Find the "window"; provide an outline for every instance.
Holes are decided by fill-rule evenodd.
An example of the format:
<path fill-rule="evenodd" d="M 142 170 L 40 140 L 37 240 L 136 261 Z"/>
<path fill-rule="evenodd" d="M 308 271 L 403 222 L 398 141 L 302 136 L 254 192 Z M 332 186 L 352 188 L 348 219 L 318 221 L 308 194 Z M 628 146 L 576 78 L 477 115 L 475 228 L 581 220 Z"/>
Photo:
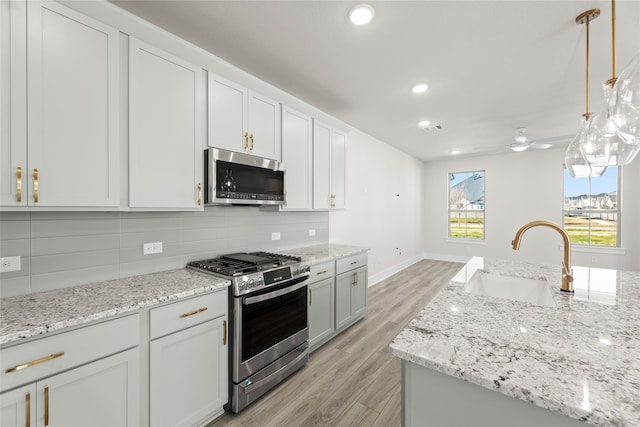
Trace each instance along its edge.
<path fill-rule="evenodd" d="M 609 166 L 602 176 L 593 178 L 573 178 L 565 167 L 564 174 L 564 227 L 569 234 L 573 244 L 599 246 L 620 247 L 619 237 L 620 205 L 619 190 L 619 166 Z"/>
<path fill-rule="evenodd" d="M 484 214 L 484 195 L 485 191 L 484 182 L 485 171 L 476 171 L 472 172 L 449 173 L 449 237 L 456 238 L 484 239 L 484 225 L 485 221 Z"/>

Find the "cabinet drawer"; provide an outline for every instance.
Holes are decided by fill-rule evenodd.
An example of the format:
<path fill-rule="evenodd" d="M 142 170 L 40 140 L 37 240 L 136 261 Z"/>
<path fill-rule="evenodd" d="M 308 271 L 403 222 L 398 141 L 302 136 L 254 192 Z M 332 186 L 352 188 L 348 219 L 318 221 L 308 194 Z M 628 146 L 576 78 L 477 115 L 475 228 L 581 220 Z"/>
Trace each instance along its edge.
<path fill-rule="evenodd" d="M 316 265 L 312 265 L 310 268 L 310 283 L 314 283 L 335 275 L 335 270 L 334 261 L 328 262 Z"/>
<path fill-rule="evenodd" d="M 139 314 L 107 321 L 67 332 L 59 333 L 52 336 L 21 344 L 0 350 L 0 391 L 10 389 L 54 374 L 71 368 L 118 352 L 138 345 L 140 337 L 139 330 Z"/>
<path fill-rule="evenodd" d="M 367 253 L 363 253 L 361 254 L 355 255 L 336 260 L 336 276 L 344 272 L 363 266 L 367 265 Z"/>
<path fill-rule="evenodd" d="M 227 290 L 225 290 L 183 300 L 150 310 L 150 338 L 153 339 L 224 315 L 227 311 Z"/>

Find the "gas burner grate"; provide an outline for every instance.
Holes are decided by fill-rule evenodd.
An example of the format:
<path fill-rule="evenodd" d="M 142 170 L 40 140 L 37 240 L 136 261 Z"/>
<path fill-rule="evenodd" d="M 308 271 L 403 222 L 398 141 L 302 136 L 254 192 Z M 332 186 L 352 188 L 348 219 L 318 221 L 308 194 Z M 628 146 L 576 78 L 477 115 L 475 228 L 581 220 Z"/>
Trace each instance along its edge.
<path fill-rule="evenodd" d="M 189 262 L 187 266 L 192 268 L 220 274 L 226 276 L 236 276 L 243 275 L 281 266 L 290 265 L 301 261 L 300 257 L 260 251 L 262 252 L 240 253 L 225 255 L 215 258 L 206 260 Z"/>

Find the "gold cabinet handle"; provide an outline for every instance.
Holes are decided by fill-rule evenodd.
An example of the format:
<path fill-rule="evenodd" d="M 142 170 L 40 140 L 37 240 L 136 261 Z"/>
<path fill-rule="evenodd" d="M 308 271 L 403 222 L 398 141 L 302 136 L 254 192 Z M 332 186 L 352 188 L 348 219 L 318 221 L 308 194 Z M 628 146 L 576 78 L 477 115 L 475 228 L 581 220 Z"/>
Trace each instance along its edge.
<path fill-rule="evenodd" d="M 327 270 L 324 270 L 316 273 L 317 275 L 321 275 L 327 273 Z"/>
<path fill-rule="evenodd" d="M 331 204 L 330 202 L 332 208 L 335 208 L 335 200 L 336 196 L 333 194 L 330 195 L 331 200 Z"/>
<path fill-rule="evenodd" d="M 38 191 L 38 169 L 34 169 L 33 174 L 34 183 L 33 181 L 34 194 L 34 203 L 38 203 L 39 196 Z"/>
<path fill-rule="evenodd" d="M 254 150 L 254 137 L 253 132 L 250 136 L 251 144 L 250 151 L 253 152 Z"/>
<path fill-rule="evenodd" d="M 227 341 L 227 321 L 225 320 L 223 320 L 223 345 L 226 345 Z"/>
<path fill-rule="evenodd" d="M 186 313 L 182 314 L 178 317 L 183 318 L 184 318 L 192 316 L 198 314 L 207 310 L 209 308 L 207 307 L 203 307 L 196 310 Z"/>
<path fill-rule="evenodd" d="M 197 199 L 198 206 L 201 206 L 202 202 L 202 184 L 200 183 L 199 182 L 197 186 L 198 196 L 198 201 Z"/>
<path fill-rule="evenodd" d="M 309 306 L 313 305 L 312 304 L 312 291 L 309 287 Z"/>
<path fill-rule="evenodd" d="M 26 398 L 25 396 L 26 403 L 25 401 L 26 411 L 26 418 L 25 416 L 26 421 L 25 423 L 26 427 L 30 427 L 31 426 L 30 417 L 31 410 L 30 405 L 30 393 L 26 393 Z"/>
<path fill-rule="evenodd" d="M 249 146 L 248 139 L 249 136 L 247 131 L 246 133 L 245 131 L 244 136 L 245 141 L 245 145 L 244 147 L 245 151 L 247 151 Z"/>
<path fill-rule="evenodd" d="M 16 180 L 17 198 L 17 202 L 21 202 L 22 200 L 22 171 L 21 167 L 17 167 L 16 174 Z"/>
<path fill-rule="evenodd" d="M 49 388 L 47 385 L 44 389 L 45 403 L 44 426 L 48 426 L 49 424 Z"/>
<path fill-rule="evenodd" d="M 24 364 L 18 365 L 8 369 L 6 369 L 5 373 L 9 373 L 21 370 L 39 364 L 49 361 L 62 356 L 66 353 L 63 352 L 59 352 L 39 359 L 28 362 Z"/>
<path fill-rule="evenodd" d="M 350 265 L 354 265 L 358 263 L 358 261 L 354 261 L 350 263 Z"/>

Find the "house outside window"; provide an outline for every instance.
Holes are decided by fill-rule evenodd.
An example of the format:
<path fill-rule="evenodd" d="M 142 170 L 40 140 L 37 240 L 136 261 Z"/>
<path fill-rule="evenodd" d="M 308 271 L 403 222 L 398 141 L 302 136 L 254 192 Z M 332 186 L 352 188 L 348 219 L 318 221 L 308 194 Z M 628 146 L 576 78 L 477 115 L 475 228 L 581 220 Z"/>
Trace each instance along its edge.
<path fill-rule="evenodd" d="M 573 178 L 565 167 L 564 174 L 564 192 L 563 225 L 569 234 L 572 244 L 600 247 L 620 247 L 619 237 L 620 215 L 620 197 L 619 188 L 620 178 L 619 174 L 620 168 L 616 166 L 609 166 L 602 176 L 593 178 Z"/>
<path fill-rule="evenodd" d="M 449 173 L 449 228 L 448 235 L 450 238 L 485 239 L 485 188 L 484 183 L 485 171 L 472 171 L 470 172 L 463 172 Z"/>

